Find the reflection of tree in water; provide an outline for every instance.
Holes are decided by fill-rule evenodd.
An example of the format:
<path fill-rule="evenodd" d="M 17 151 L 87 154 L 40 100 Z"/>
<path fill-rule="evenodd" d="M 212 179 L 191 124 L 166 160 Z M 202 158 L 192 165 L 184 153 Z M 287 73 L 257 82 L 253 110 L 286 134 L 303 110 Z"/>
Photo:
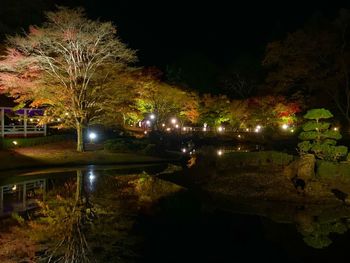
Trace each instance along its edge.
<path fill-rule="evenodd" d="M 82 171 L 78 169 L 76 182 L 72 181 L 67 181 L 62 189 L 58 189 L 52 192 L 46 202 L 41 204 L 42 209 L 38 212 L 39 220 L 37 223 L 44 223 L 46 227 L 43 230 L 39 235 L 38 239 L 46 239 L 50 244 L 47 250 L 39 259 L 49 262 L 90 262 L 88 257 L 89 249 L 85 234 L 94 217 L 94 212 L 91 204 L 84 192 L 84 177 Z"/>
<path fill-rule="evenodd" d="M 325 220 L 320 220 L 319 218 L 306 215 L 307 214 L 301 215 L 297 216 L 297 227 L 299 232 L 303 235 L 303 239 L 305 243 L 309 246 L 317 249 L 321 249 L 327 247 L 332 244 L 332 240 L 329 236 L 332 234 L 343 234 L 349 230 L 350 224 L 349 218 L 344 218 L 344 217 Z"/>

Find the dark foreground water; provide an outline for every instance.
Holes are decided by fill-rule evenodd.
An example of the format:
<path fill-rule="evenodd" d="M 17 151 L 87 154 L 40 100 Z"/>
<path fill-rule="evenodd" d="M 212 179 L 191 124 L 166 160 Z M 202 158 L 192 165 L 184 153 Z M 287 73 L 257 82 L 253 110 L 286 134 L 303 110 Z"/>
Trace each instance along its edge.
<path fill-rule="evenodd" d="M 5 238 L 5 233 L 13 231 L 11 227 L 3 224 L 0 234 L 0 262 L 19 262 L 31 259 L 38 262 L 48 262 L 49 257 L 64 263 L 64 257 L 75 257 L 77 263 L 87 259 L 99 262 L 267 262 L 350 262 L 350 235 L 348 229 L 350 225 L 350 210 L 344 206 L 311 206 L 254 201 L 232 200 L 224 196 L 210 196 L 206 194 L 188 190 L 156 178 L 157 174 L 165 170 L 166 166 L 130 167 L 86 167 L 45 172 L 18 173 L 0 176 L 0 215 L 2 223 L 12 217 L 19 221 L 24 218 L 12 238 L 21 237 L 20 243 L 27 238 L 40 245 L 35 245 L 36 252 L 31 255 L 15 255 L 16 250 L 9 256 L 1 242 L 1 238 Z M 86 258 L 79 258 L 71 251 L 75 249 L 86 254 Z M 86 247 L 79 242 L 86 239 Z"/>

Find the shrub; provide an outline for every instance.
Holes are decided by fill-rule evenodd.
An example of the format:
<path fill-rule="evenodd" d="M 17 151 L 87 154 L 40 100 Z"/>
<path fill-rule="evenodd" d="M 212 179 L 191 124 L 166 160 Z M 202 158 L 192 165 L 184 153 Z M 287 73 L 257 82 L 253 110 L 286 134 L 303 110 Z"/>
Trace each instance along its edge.
<path fill-rule="evenodd" d="M 148 140 L 144 139 L 138 139 L 132 138 L 126 137 L 128 138 L 120 138 L 111 140 L 107 140 L 104 144 L 104 149 L 108 151 L 117 152 L 139 152 L 144 153 L 148 152 L 150 153 L 155 146 L 154 144 L 150 144 Z"/>
<path fill-rule="evenodd" d="M 317 158 L 330 161 L 336 161 L 346 156 L 348 151 L 347 146 L 336 146 L 338 140 L 342 138 L 341 134 L 336 130 L 330 130 L 331 123 L 325 122 L 324 119 L 328 119 L 333 117 L 330 111 L 323 109 L 313 109 L 308 111 L 304 116 L 304 118 L 309 120 L 302 127 L 303 131 L 299 135 L 299 139 L 303 141 L 298 144 L 299 151 L 301 155 L 308 153 L 313 153 Z"/>

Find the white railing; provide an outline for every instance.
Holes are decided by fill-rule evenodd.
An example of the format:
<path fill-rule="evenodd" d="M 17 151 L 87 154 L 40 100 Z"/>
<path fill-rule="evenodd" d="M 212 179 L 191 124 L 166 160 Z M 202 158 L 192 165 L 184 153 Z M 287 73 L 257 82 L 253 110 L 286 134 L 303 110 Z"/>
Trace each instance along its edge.
<path fill-rule="evenodd" d="M 17 116 L 21 117 L 23 121 L 19 124 L 16 124 L 6 125 L 5 120 L 5 111 L 8 112 L 12 112 L 12 108 L 6 107 L 0 107 L 0 136 L 4 138 L 7 135 L 15 135 L 27 137 L 27 135 L 42 135 L 46 136 L 46 125 L 40 126 L 42 125 L 36 125 L 29 122 L 28 120 L 31 120 L 31 117 L 27 114 L 34 111 L 38 111 L 38 109 L 36 109 L 24 108 L 19 111 L 23 112 L 19 115 L 17 110 Z"/>

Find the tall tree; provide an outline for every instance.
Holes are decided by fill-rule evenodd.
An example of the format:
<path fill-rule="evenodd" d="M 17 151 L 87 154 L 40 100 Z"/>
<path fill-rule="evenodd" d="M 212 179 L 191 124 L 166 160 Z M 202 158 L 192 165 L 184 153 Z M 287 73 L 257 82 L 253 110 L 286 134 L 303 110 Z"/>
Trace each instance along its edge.
<path fill-rule="evenodd" d="M 272 42 L 267 46 L 267 50 L 265 58 L 263 62 L 269 71 L 267 78 L 267 82 L 269 89 L 273 88 L 277 93 L 290 95 L 293 94 L 302 93 L 308 100 L 309 104 L 316 105 L 327 103 L 328 98 L 332 98 L 333 102 L 345 119 L 350 123 L 350 83 L 349 79 L 350 69 L 350 49 L 349 45 L 350 37 L 350 11 L 342 9 L 339 13 L 338 17 L 333 21 L 328 21 L 319 17 L 315 17 L 302 29 L 288 35 L 284 40 Z"/>
<path fill-rule="evenodd" d="M 87 18 L 83 9 L 71 9 L 59 7 L 57 12 L 47 12 L 47 22 L 40 27 L 31 27 L 28 33 L 23 36 L 9 37 L 7 52 L 0 64 L 0 85 L 5 92 L 16 98 L 18 102 L 23 103 L 30 101 L 32 106 L 46 106 L 46 117 L 41 121 L 45 122 L 57 116 L 63 121 L 62 126 L 73 127 L 77 130 L 77 151 L 84 151 L 83 136 L 83 129 L 90 123 L 99 121 L 109 107 L 107 107 L 113 100 L 110 95 L 117 86 L 106 85 L 121 72 L 128 68 L 128 65 L 136 60 L 135 51 L 128 48 L 117 36 L 117 31 L 114 25 L 110 22 L 93 21 Z"/>

